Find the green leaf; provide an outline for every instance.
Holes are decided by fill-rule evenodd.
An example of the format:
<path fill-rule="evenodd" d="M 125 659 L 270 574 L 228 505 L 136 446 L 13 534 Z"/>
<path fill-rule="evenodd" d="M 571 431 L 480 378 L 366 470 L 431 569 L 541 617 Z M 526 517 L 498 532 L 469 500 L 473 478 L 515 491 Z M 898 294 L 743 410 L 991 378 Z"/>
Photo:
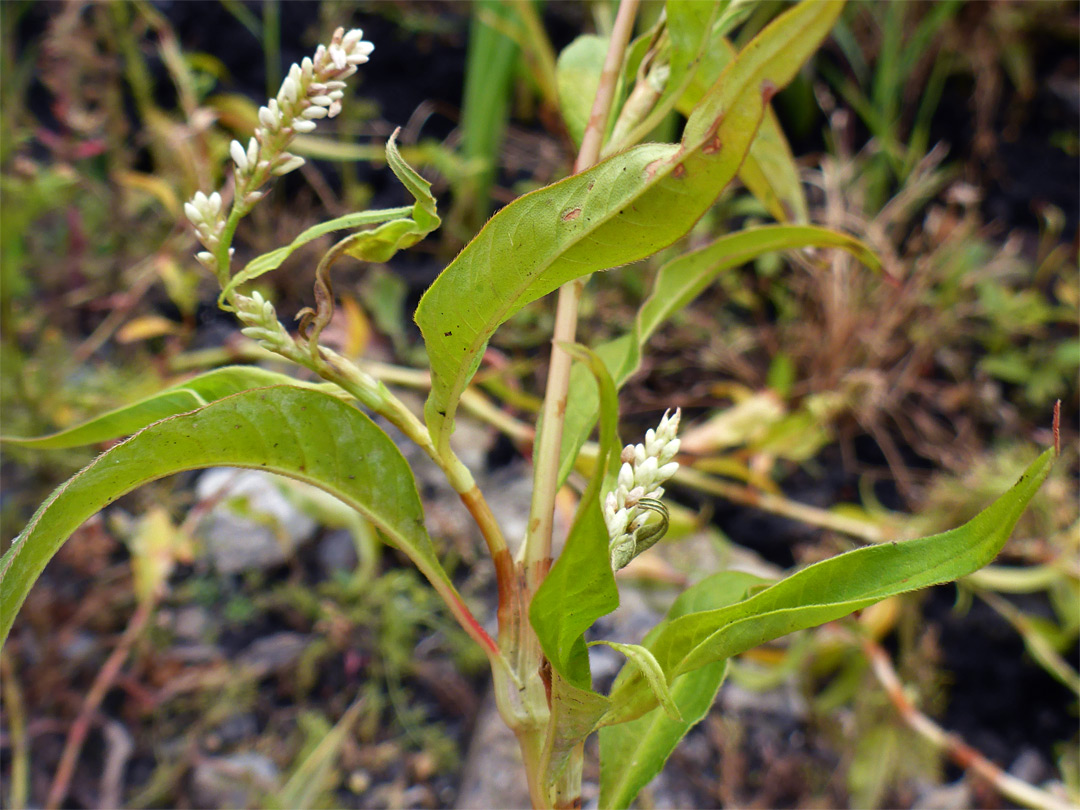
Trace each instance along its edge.
<path fill-rule="evenodd" d="M 0 437 L 0 442 L 38 449 L 62 449 L 99 443 L 130 435 L 160 419 L 190 411 L 222 398 L 248 389 L 283 384 L 291 384 L 331 392 L 339 389 L 329 384 L 305 384 L 285 375 L 252 366 L 226 366 L 194 377 L 136 402 L 123 406 L 83 423 L 49 435 L 34 438 Z"/>
<path fill-rule="evenodd" d="M 648 649 L 639 645 L 622 643 L 603 640 L 588 643 L 592 646 L 602 644 L 610 647 L 621 653 L 636 666 L 639 672 L 643 675 L 653 694 L 669 719 L 678 722 L 682 722 L 682 717 L 676 704 L 673 699 L 663 672 L 655 658 Z"/>
<path fill-rule="evenodd" d="M 592 681 L 584 633 L 598 618 L 613 611 L 619 604 L 618 591 L 609 557 L 609 537 L 600 502 L 600 497 L 608 467 L 617 463 L 620 446 L 617 432 L 618 404 L 614 385 L 600 358 L 582 345 L 561 344 L 566 351 L 579 359 L 597 375 L 601 398 L 600 452 L 594 474 L 582 496 L 563 550 L 535 594 L 530 605 L 530 620 L 551 667 L 552 713 L 543 754 L 546 783 L 552 784 L 576 746 L 594 730 L 597 721 L 609 708 L 609 699 L 592 691 Z"/>
<path fill-rule="evenodd" d="M 366 703 L 362 697 L 354 701 L 339 720 L 295 769 L 278 794 L 267 798 L 273 807 L 283 810 L 305 810 L 323 805 L 316 803 L 321 794 L 331 793 L 337 781 L 332 771 Z"/>
<path fill-rule="evenodd" d="M 773 225 L 748 229 L 722 237 L 709 244 L 669 261 L 658 270 L 651 294 L 639 310 L 633 331 L 600 346 L 596 351 L 604 360 L 618 388 L 639 370 L 642 350 L 649 338 L 663 323 L 707 289 L 721 272 L 741 265 L 769 252 L 810 247 L 833 247 L 846 250 L 872 269 L 880 271 L 880 261 L 869 247 L 853 237 L 816 226 Z M 591 429 L 597 411 L 598 397 L 592 373 L 577 364 L 572 371 L 561 453 L 560 481 L 564 481 Z"/>
<path fill-rule="evenodd" d="M 543 752 L 543 764 L 544 782 L 549 785 L 555 784 L 572 753 L 595 729 L 599 720 L 610 707 L 610 699 L 591 690 L 577 687 L 570 683 L 556 670 L 551 671 L 551 715 L 549 719 L 549 729 Z"/>
<path fill-rule="evenodd" d="M 739 171 L 740 180 L 779 222 L 805 223 L 808 218 L 807 205 L 792 152 L 770 103 L 767 108 L 758 133 Z M 717 35 L 702 55 L 701 60 L 691 82 L 676 105 L 676 110 L 688 116 L 735 56 L 735 49 L 725 37 Z"/>
<path fill-rule="evenodd" d="M 1002 548 L 1023 511 L 1048 474 L 1054 458 L 1053 448 L 1036 458 L 1013 487 L 968 523 L 951 531 L 927 537 L 860 548 L 810 566 L 732 606 L 685 615 L 671 622 L 648 645 L 669 678 L 732 656 L 789 633 L 837 619 L 889 597 L 957 579 L 990 563 Z M 612 701 L 642 699 L 651 693 L 639 677 L 629 677 L 612 692 Z"/>
<path fill-rule="evenodd" d="M 805 2 L 786 11 L 765 29 L 740 53 L 691 115 L 680 145 L 642 145 L 616 155 L 591 169 L 519 198 L 496 214 L 423 295 L 415 316 L 424 337 L 432 369 L 432 388 L 425 407 L 426 422 L 440 454 L 450 455 L 449 440 L 460 398 L 479 365 L 486 344 L 497 327 L 525 305 L 583 275 L 641 259 L 674 242 L 691 228 L 737 172 L 773 92 L 786 85 L 830 28 L 841 6 L 840 2 Z"/>
<path fill-rule="evenodd" d="M 671 699 L 681 712 L 681 718 L 673 719 L 658 707 L 633 721 L 600 729 L 600 808 L 627 808 L 641 789 L 657 775 L 679 742 L 691 728 L 703 719 L 713 704 L 726 673 L 726 662 L 715 663 L 676 678 L 670 688 Z"/>
<path fill-rule="evenodd" d="M 180 471 L 219 466 L 247 467 L 280 474 L 315 485 L 354 508 L 381 531 L 387 540 L 409 556 L 441 594 L 456 596 L 424 527 L 423 512 L 409 465 L 391 440 L 365 414 L 336 398 L 322 392 L 287 386 L 251 390 L 222 399 L 196 411 L 158 421 L 102 455 L 54 491 L 0 560 L 0 645 L 29 590 L 49 560 L 72 533 L 93 514 L 140 485 Z"/>
<path fill-rule="evenodd" d="M 583 634 L 598 618 L 614 610 L 619 605 L 618 592 L 609 556 L 609 537 L 600 502 L 601 492 L 607 469 L 618 460 L 619 446 L 617 433 L 618 405 L 614 385 L 600 358 L 583 346 L 563 345 L 566 351 L 582 360 L 596 376 L 600 386 L 601 414 L 600 438 L 601 452 L 594 474 L 582 496 L 564 548 L 534 596 L 530 606 L 530 620 L 546 656 L 555 670 L 577 689 L 591 690 L 591 683 L 588 656 Z"/>
<path fill-rule="evenodd" d="M 587 125 L 607 50 L 607 39 L 596 35 L 587 34 L 578 37 L 559 54 L 556 67 L 556 74 L 560 112 L 574 143 L 580 145 Z"/>
<path fill-rule="evenodd" d="M 225 301 L 228 294 L 241 285 L 277 268 L 299 248 L 320 237 L 338 230 L 343 230 L 382 223 L 400 218 L 412 212 L 412 207 L 406 206 L 397 208 L 350 213 L 319 224 L 303 231 L 289 244 L 254 258 L 239 272 L 232 277 L 219 296 L 219 303 Z"/>
<path fill-rule="evenodd" d="M 680 676 L 671 683 L 671 698 L 683 717 L 675 721 L 659 706 L 639 717 L 600 729 L 601 767 L 600 790 L 600 806 L 606 808 L 627 808 L 637 794 L 661 769 L 664 763 L 687 732 L 708 713 L 726 673 L 727 662 L 716 662 Z M 730 605 L 743 598 L 749 588 L 763 582 L 760 578 L 740 572 L 726 571 L 711 576 L 688 589 L 674 603 L 664 623 L 653 630 L 645 639 L 646 643 L 655 638 L 668 622 L 685 614 Z M 616 682 L 616 687 L 632 670 L 624 666 Z M 600 722 L 621 722 L 615 717 Z M 613 711 L 626 708 L 617 706 Z"/>
<path fill-rule="evenodd" d="M 441 222 L 437 212 L 437 203 L 431 192 L 431 183 L 422 177 L 404 161 L 396 145 L 397 129 L 387 141 L 386 152 L 387 162 L 394 174 L 414 198 L 415 202 L 412 209 L 412 219 L 415 225 L 414 239 L 402 245 L 402 249 L 413 245 L 429 233 L 438 228 Z"/>
<path fill-rule="evenodd" d="M 466 205 L 465 220 L 477 226 L 487 218 L 491 204 L 490 190 L 496 175 L 499 154 L 505 135 L 514 85 L 515 68 L 519 62 L 518 44 L 502 28 L 509 24 L 515 13 L 508 5 L 494 0 L 478 0 L 470 5 L 471 14 L 462 107 L 460 151 L 468 166 L 476 168 L 455 186 L 455 207 Z"/>

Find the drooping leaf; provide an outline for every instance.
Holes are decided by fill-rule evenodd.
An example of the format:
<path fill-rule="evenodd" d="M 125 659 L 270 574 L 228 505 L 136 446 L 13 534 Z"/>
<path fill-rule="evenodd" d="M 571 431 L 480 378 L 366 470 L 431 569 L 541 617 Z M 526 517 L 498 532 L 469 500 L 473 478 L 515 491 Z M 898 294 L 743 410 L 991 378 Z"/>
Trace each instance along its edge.
<path fill-rule="evenodd" d="M 415 200 L 410 217 L 389 222 L 372 231 L 361 232 L 351 244 L 347 252 L 355 258 L 370 262 L 385 262 L 398 251 L 413 246 L 442 224 L 437 212 L 436 200 L 430 192 L 431 184 L 408 165 L 401 156 L 396 144 L 397 130 L 391 136 L 386 145 L 386 156 L 389 167 Z"/>
<path fill-rule="evenodd" d="M 522 197 L 501 210 L 443 272 L 422 298 L 415 315 L 427 345 L 432 372 L 432 388 L 425 407 L 425 418 L 439 452 L 449 455 L 449 440 L 461 394 L 478 367 L 484 348 L 496 328 L 522 307 L 581 275 L 639 260 L 672 243 L 690 229 L 738 170 L 772 94 L 787 84 L 828 31 L 840 9 L 840 2 L 809 2 L 789 9 L 761 32 L 731 64 L 691 115 L 679 145 L 641 145 L 610 158 L 592 169 Z"/>
<path fill-rule="evenodd" d="M 618 461 L 619 446 L 617 433 L 618 404 L 614 385 L 601 359 L 583 346 L 574 345 L 563 347 L 583 362 L 597 377 L 601 398 L 600 453 L 594 474 L 582 496 L 563 550 L 535 594 L 530 605 L 530 620 L 545 654 L 554 670 L 559 673 L 575 688 L 588 690 L 592 688 L 587 649 L 582 635 L 597 619 L 618 607 L 618 592 L 609 556 L 609 537 L 600 502 L 601 491 L 608 467 Z"/>
<path fill-rule="evenodd" d="M 1013 487 L 966 524 L 945 533 L 917 539 L 860 548 L 810 566 L 732 606 L 682 616 L 669 624 L 648 645 L 669 678 L 729 657 L 789 633 L 837 619 L 889 597 L 962 577 L 991 562 L 1007 541 L 1019 517 L 1048 474 L 1054 458 L 1053 448 L 1036 458 Z M 639 677 L 630 676 L 612 692 L 613 703 L 649 700 L 651 693 Z"/>
<path fill-rule="evenodd" d="M 727 662 L 714 663 L 675 678 L 670 687 L 671 698 L 681 714 L 681 719 L 674 720 L 660 706 L 633 720 L 613 725 L 604 725 L 600 730 L 601 761 L 600 806 L 606 808 L 627 808 L 637 794 L 661 769 L 664 763 L 687 732 L 708 713 L 726 673 Z M 691 587 L 676 600 L 663 623 L 646 636 L 645 643 L 655 638 L 667 623 L 687 613 L 719 608 L 742 599 L 749 588 L 763 582 L 759 577 L 735 571 L 726 571 L 711 576 Z M 632 668 L 624 667 L 616 684 L 632 672 Z M 602 719 L 600 724 L 620 722 L 618 716 Z M 620 707 L 614 706 L 611 711 L 618 712 Z"/>
<path fill-rule="evenodd" d="M 289 384 L 331 392 L 339 389 L 330 384 L 309 384 L 298 381 L 286 375 L 251 366 L 226 366 L 191 378 L 136 402 L 120 407 L 88 421 L 53 434 L 34 438 L 0 437 L 0 442 L 38 449 L 63 449 L 99 443 L 130 435 L 160 419 L 190 411 L 227 396 L 246 390 L 274 385 Z"/>
<path fill-rule="evenodd" d="M 605 640 L 590 642 L 590 646 L 601 644 L 608 646 L 623 654 L 631 662 L 635 665 L 649 686 L 654 696 L 669 719 L 680 723 L 683 719 L 676 704 L 673 699 L 664 675 L 655 658 L 649 650 L 641 645 L 622 643 Z"/>
<path fill-rule="evenodd" d="M 435 199 L 430 192 L 430 184 L 404 161 L 396 145 L 397 130 L 388 139 L 385 152 L 388 164 L 395 175 L 415 199 L 414 206 L 349 214 L 305 230 L 288 245 L 257 257 L 231 278 L 219 297 L 219 304 L 225 302 L 229 294 L 239 286 L 277 268 L 298 248 L 319 237 L 337 230 L 382 223 L 376 228 L 355 234 L 350 241 L 347 252 L 356 258 L 372 262 L 385 262 L 399 250 L 411 247 L 440 225 Z"/>
<path fill-rule="evenodd" d="M 881 270 L 880 262 L 870 248 L 854 237 L 816 226 L 771 225 L 747 229 L 720 238 L 709 244 L 667 262 L 658 272 L 650 295 L 639 311 L 632 332 L 601 345 L 596 351 L 604 361 L 619 388 L 639 369 L 642 349 L 655 330 L 710 286 L 720 273 L 743 264 L 769 252 L 810 247 L 831 247 L 847 250 L 872 270 Z M 598 397 L 592 373 L 576 364 L 572 372 L 563 436 L 559 480 L 564 481 L 591 429 L 597 410 Z"/>
<path fill-rule="evenodd" d="M 327 393 L 288 386 L 278 386 L 247 391 L 222 399 L 196 411 L 160 420 L 106 452 L 52 493 L 0 560 L 0 645 L 6 637 L 15 616 L 32 585 L 56 551 L 85 520 L 126 493 L 143 484 L 179 471 L 229 465 L 264 470 L 311 483 L 344 501 L 375 525 L 390 542 L 406 553 L 442 594 L 455 594 L 424 527 L 423 513 L 411 470 L 393 442 L 362 412 Z"/>
<path fill-rule="evenodd" d="M 233 276 L 220 295 L 219 301 L 223 301 L 230 292 L 241 285 L 277 268 L 297 250 L 315 239 L 338 230 L 346 230 L 368 225 L 374 225 L 398 219 L 409 214 L 412 210 L 411 206 L 350 213 L 308 228 L 299 234 L 291 243 L 259 256 L 248 262 L 242 270 Z"/>

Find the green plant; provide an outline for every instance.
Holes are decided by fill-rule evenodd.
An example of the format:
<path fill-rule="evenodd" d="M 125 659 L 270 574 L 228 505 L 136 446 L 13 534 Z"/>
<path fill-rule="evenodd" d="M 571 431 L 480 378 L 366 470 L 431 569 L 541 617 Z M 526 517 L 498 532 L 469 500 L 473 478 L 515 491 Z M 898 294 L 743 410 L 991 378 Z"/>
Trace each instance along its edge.
<path fill-rule="evenodd" d="M 742 4 L 671 1 L 653 29 L 631 43 L 637 0 L 622 0 L 601 63 L 575 63 L 575 70 L 595 71 L 594 96 L 561 98 L 564 110 L 588 109 L 574 175 L 516 200 L 492 218 L 431 286 L 415 311 L 431 364 L 423 422 L 378 376 L 380 369 L 351 362 L 319 342 L 335 308 L 330 268 L 344 256 L 376 264 L 417 243 L 441 224 L 429 184 L 402 159 L 393 136 L 386 145 L 386 162 L 416 202 L 408 207 L 351 213 L 309 229 L 291 242 L 234 271 L 232 243 L 238 223 L 258 204 L 267 182 L 303 164 L 290 150 L 294 139 L 340 111 L 346 79 L 372 52 L 359 31 L 336 31 L 329 45 L 290 70 L 277 96 L 258 112 L 259 126 L 248 145 L 232 142 L 233 201 L 199 191 L 184 209 L 204 249 L 196 258 L 221 284 L 220 306 L 236 313 L 248 338 L 327 381 L 317 385 L 255 368 L 220 368 L 72 430 L 20 444 L 60 448 L 134 433 L 54 491 L 0 561 L 0 636 L 5 638 L 27 593 L 53 554 L 84 520 L 134 487 L 177 471 L 222 465 L 263 469 L 313 484 L 355 509 L 416 564 L 490 663 L 500 713 L 519 739 L 535 807 L 579 804 L 585 738 L 600 732 L 602 806 L 627 806 L 712 702 L 732 656 L 787 633 L 837 619 L 897 594 L 961 577 L 991 562 L 1049 471 L 1056 450 L 1042 453 L 1009 491 L 967 524 L 941 535 L 862 548 L 810 566 L 776 583 L 735 571 L 716 572 L 680 594 L 663 622 L 637 644 L 603 640 L 629 659 L 608 695 L 593 691 L 585 632 L 619 604 L 614 572 L 661 538 L 669 518 L 661 486 L 678 464 L 677 413 L 637 445 L 621 446 L 616 391 L 638 368 L 645 343 L 660 325 L 704 290 L 722 271 L 770 252 L 811 246 L 843 248 L 876 270 L 879 262 L 861 242 L 843 234 L 803 224 L 766 225 L 721 236 L 662 265 L 630 333 L 592 349 L 574 342 L 578 303 L 586 275 L 648 257 L 684 237 L 737 175 L 777 218 L 799 220 L 805 207 L 786 145 L 768 106 L 830 31 L 843 3 L 810 1 L 787 9 L 735 55 L 723 39 Z M 559 288 L 551 368 L 535 448 L 536 477 L 527 536 L 513 555 L 471 473 L 450 445 L 458 407 L 484 408 L 470 387 L 492 333 L 515 312 Z M 349 399 L 392 423 L 443 471 L 480 528 L 498 575 L 498 636 L 492 639 L 459 595 L 428 534 L 412 471 L 390 437 Z M 240 287 L 281 266 L 293 252 L 322 235 L 350 230 L 315 267 L 315 306 L 302 311 L 296 335 L 285 331 L 271 302 Z M 580 460 L 590 473 L 563 551 L 552 563 L 552 516 L 555 492 Z M 675 107 L 689 114 L 680 142 L 634 145 Z M 599 446 L 581 451 L 598 420 Z"/>

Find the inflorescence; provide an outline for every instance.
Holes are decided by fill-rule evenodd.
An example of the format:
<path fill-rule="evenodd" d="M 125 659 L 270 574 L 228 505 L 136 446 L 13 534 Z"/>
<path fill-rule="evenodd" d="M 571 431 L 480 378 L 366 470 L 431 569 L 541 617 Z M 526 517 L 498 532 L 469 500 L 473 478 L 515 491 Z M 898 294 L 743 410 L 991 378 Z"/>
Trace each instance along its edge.
<path fill-rule="evenodd" d="M 235 139 L 230 146 L 230 154 L 235 165 L 235 200 L 233 204 L 233 217 L 245 215 L 264 193 L 258 189 L 274 176 L 281 176 L 302 166 L 304 159 L 288 152 L 287 148 L 296 135 L 313 132 L 317 119 L 334 117 L 340 112 L 346 78 L 354 74 L 358 66 L 367 62 L 374 48 L 373 44 L 362 39 L 363 30 L 337 28 L 328 45 L 320 44 L 314 55 L 291 67 L 277 95 L 258 111 L 259 124 L 246 147 Z M 205 250 L 195 256 L 210 271 L 220 275 L 218 251 L 227 224 L 220 194 L 216 191 L 208 195 L 200 191 L 183 208 Z"/>
<path fill-rule="evenodd" d="M 664 492 L 662 484 L 675 473 L 679 465 L 674 460 L 680 444 L 677 434 L 681 413 L 678 408 L 673 415 L 666 412 L 655 430 L 651 429 L 647 431 L 644 443 L 626 446 L 621 455 L 622 464 L 615 489 L 606 496 L 604 507 L 604 517 L 609 532 L 612 566 L 615 571 L 624 566 L 643 549 L 639 547 L 639 532 L 645 525 L 649 511 L 657 511 L 645 505 L 641 501 L 659 501 Z"/>

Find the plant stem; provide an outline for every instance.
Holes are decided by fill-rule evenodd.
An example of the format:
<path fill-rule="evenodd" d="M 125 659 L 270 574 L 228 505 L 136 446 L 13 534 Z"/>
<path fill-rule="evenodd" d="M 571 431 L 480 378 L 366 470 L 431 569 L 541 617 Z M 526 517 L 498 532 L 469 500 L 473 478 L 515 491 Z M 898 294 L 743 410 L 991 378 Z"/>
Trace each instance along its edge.
<path fill-rule="evenodd" d="M 58 767 L 48 792 L 45 807 L 54 810 L 59 807 L 67 793 L 83 744 L 90 729 L 93 718 L 124 664 L 134 643 L 142 633 L 153 613 L 154 603 L 148 600 L 140 602 L 119 641 L 96 677 L 68 734 Z"/>
<path fill-rule="evenodd" d="M 528 571 L 546 568 L 537 564 L 550 558 L 555 496 L 558 484 L 559 458 L 572 358 L 558 346 L 562 342 L 573 343 L 575 339 L 578 309 L 584 282 L 579 279 L 560 287 L 553 335 L 551 359 L 546 388 L 541 430 L 536 448 L 534 489 L 530 511 L 529 530 L 519 556 Z M 639 0 L 621 0 L 590 116 L 573 172 L 578 173 L 592 166 L 598 159 L 626 48 L 632 34 Z M 538 581 L 528 583 L 531 591 L 539 585 Z"/>
<path fill-rule="evenodd" d="M 913 730 L 962 768 L 980 776 L 992 785 L 1004 797 L 1017 804 L 1038 810 L 1066 810 L 1072 804 L 1005 772 L 955 734 L 946 731 L 915 707 L 909 699 L 886 651 L 870 639 L 863 638 L 860 643 L 875 675 L 904 722 Z"/>
<path fill-rule="evenodd" d="M 552 340 L 552 353 L 546 388 L 541 429 L 536 449 L 534 486 L 527 534 L 518 556 L 510 617 L 515 626 L 499 639 L 511 641 L 515 670 L 522 682 L 519 695 L 503 695 L 500 710 L 519 738 L 534 808 L 551 807 L 555 801 L 570 806 L 580 802 L 580 769 L 576 769 L 577 778 L 573 787 L 562 781 L 558 786 L 549 784 L 544 768 L 543 742 L 547 737 L 546 727 L 551 721 L 547 681 L 542 674 L 545 659 L 529 620 L 529 604 L 550 567 L 553 520 L 563 428 L 572 359 L 559 345 L 575 341 L 578 309 L 584 282 L 576 279 L 560 288 Z M 574 168 L 575 174 L 587 169 L 598 161 L 624 55 L 633 30 L 639 0 L 621 0 L 590 116 Z M 522 707 L 513 713 L 510 697 Z"/>
<path fill-rule="evenodd" d="M 15 673 L 15 667 L 8 655 L 0 650 L 0 678 L 2 678 L 2 694 L 7 716 L 10 742 L 12 751 L 8 798 L 12 810 L 23 810 L 28 804 L 30 778 L 29 749 L 22 691 Z"/>

